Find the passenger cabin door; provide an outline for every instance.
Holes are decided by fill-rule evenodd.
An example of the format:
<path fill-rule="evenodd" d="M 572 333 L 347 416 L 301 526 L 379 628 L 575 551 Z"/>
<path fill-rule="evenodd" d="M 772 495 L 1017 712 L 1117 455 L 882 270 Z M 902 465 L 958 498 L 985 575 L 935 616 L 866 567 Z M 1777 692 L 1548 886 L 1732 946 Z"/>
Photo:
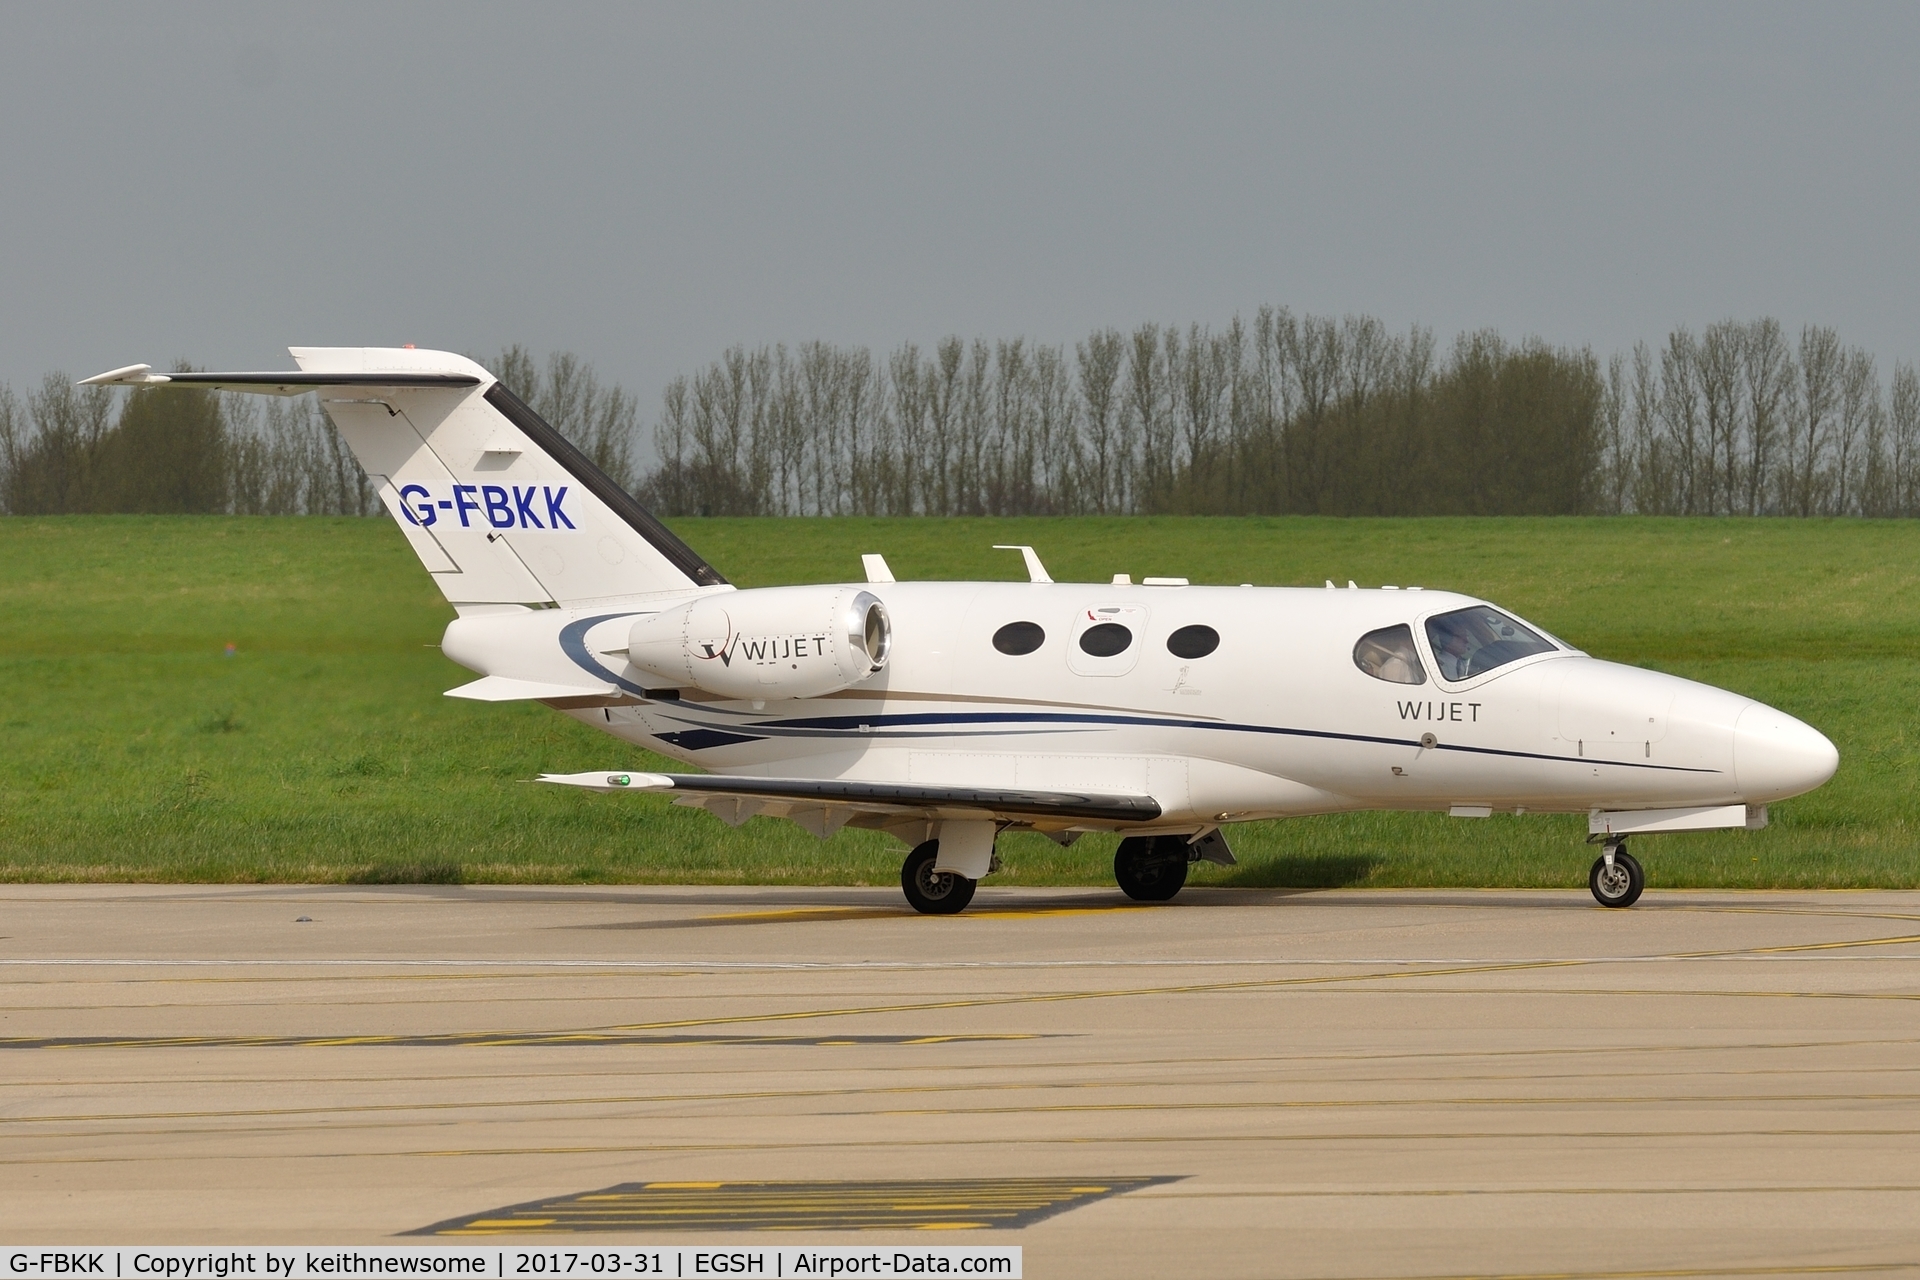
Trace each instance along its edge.
<path fill-rule="evenodd" d="M 1078 675 L 1115 677 L 1127 674 L 1135 667 L 1143 646 L 1149 611 L 1145 606 L 1130 604 L 1088 606 L 1078 612 L 1068 640 L 1067 653 L 1069 669 Z"/>

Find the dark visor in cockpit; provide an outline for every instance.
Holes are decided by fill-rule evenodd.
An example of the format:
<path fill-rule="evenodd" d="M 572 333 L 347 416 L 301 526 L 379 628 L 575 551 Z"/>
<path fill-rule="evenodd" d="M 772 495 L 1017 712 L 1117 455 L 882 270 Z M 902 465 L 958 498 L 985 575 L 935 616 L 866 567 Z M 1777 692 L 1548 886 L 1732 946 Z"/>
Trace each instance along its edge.
<path fill-rule="evenodd" d="M 1555 645 L 1506 614 L 1487 606 L 1477 606 L 1433 616 L 1424 624 L 1441 678 L 1450 681 L 1465 680 L 1525 657 L 1554 651 Z"/>

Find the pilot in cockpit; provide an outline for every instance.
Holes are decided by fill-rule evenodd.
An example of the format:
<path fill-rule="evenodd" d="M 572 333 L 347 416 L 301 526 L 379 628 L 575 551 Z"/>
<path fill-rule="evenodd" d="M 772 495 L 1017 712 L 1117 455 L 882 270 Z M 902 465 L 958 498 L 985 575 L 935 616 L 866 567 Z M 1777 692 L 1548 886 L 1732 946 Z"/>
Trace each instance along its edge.
<path fill-rule="evenodd" d="M 1479 646 L 1475 638 L 1468 630 L 1463 619 L 1435 619 L 1429 625 L 1430 637 L 1438 640 L 1435 657 L 1442 676 L 1449 681 L 1463 680 L 1470 675 L 1473 655 Z M 1444 637 L 1432 637 L 1431 632 L 1441 630 L 1444 625 Z"/>

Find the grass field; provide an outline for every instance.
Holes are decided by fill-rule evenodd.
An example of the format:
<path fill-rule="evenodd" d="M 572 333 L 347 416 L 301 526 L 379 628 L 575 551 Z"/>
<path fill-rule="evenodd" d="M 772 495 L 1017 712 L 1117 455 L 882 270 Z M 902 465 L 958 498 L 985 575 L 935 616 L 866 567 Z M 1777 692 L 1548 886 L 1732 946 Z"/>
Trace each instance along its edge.
<path fill-rule="evenodd" d="M 434 647 L 450 612 L 386 519 L 73 517 L 0 521 L 0 671 L 0 880 L 64 880 L 894 883 L 902 849 L 882 836 L 849 831 L 821 844 L 789 823 L 757 818 L 738 830 L 651 796 L 598 796 L 527 784 L 537 772 L 660 765 L 541 706 L 450 701 L 441 692 L 472 677 Z M 739 585 L 858 579 L 860 552 L 883 550 L 901 578 L 1020 578 L 1019 558 L 989 544 L 1032 542 L 1059 580 L 1174 573 L 1202 582 L 1318 585 L 1324 579 L 1462 589 L 1500 602 L 1597 655 L 1710 681 L 1778 705 L 1824 730 L 1841 749 L 1840 774 L 1820 792 L 1775 806 L 1768 831 L 1653 837 L 1637 846 L 1654 886 L 1920 886 L 1920 755 L 1913 726 L 1920 680 L 1920 523 L 1623 519 L 1372 520 L 1122 518 L 1041 520 L 683 520 L 674 527 Z M 1590 855 L 1579 818 L 1455 820 L 1435 815 L 1371 814 L 1234 828 L 1241 868 L 1200 870 L 1197 881 L 1250 885 L 1581 885 Z M 1109 883 L 1111 839 L 1088 838 L 1068 852 L 1029 835 L 1005 840 L 1003 884 Z"/>

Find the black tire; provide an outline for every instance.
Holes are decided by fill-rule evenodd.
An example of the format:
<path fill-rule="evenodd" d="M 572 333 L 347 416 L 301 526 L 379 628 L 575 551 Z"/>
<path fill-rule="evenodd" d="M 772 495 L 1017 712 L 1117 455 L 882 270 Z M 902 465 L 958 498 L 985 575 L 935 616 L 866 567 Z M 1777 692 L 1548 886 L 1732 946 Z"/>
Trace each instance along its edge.
<path fill-rule="evenodd" d="M 1164 902 L 1172 899 L 1184 885 L 1189 865 L 1187 843 L 1183 836 L 1174 835 L 1151 838 L 1131 837 L 1122 840 L 1115 854 L 1114 873 L 1118 885 L 1128 897 L 1138 901 Z"/>
<path fill-rule="evenodd" d="M 1645 873 L 1638 861 L 1630 855 L 1623 845 L 1617 847 L 1614 854 L 1614 865 L 1610 874 L 1604 856 L 1596 860 L 1590 869 L 1589 882 L 1590 890 L 1599 905 L 1612 908 L 1630 907 L 1640 898 L 1645 886 Z"/>
<path fill-rule="evenodd" d="M 936 915 L 957 914 L 972 901 L 978 882 L 951 872 L 936 873 L 933 869 L 938 855 L 938 840 L 929 840 L 914 848 L 902 865 L 901 882 L 906 899 L 917 912 Z"/>

